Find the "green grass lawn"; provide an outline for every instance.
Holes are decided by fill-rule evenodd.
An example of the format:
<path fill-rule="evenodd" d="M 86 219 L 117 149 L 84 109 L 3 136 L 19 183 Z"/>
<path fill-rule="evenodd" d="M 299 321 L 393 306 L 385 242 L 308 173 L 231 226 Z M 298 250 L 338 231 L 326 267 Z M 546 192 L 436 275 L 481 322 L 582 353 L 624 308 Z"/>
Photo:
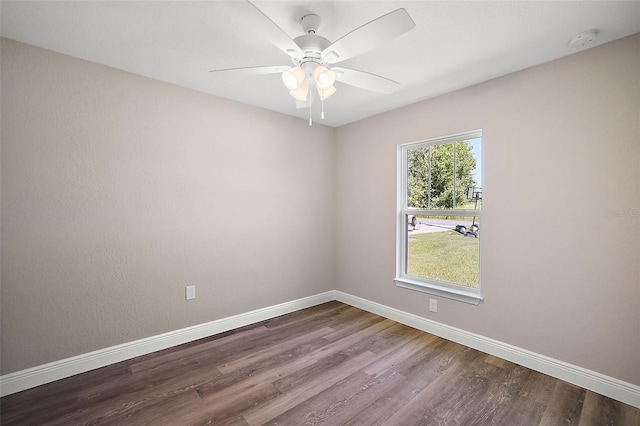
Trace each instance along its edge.
<path fill-rule="evenodd" d="M 425 278 L 429 278 L 476 288 L 479 288 L 479 238 L 465 237 L 453 231 L 419 234 L 410 235 L 408 249 L 408 274 Z"/>

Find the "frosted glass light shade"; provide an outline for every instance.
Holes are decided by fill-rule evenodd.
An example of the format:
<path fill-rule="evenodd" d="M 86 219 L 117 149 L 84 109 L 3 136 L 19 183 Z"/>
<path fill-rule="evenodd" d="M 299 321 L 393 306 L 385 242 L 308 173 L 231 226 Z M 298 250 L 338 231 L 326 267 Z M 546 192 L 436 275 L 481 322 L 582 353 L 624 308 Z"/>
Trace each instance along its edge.
<path fill-rule="evenodd" d="M 313 77 L 317 87 L 320 90 L 327 90 L 332 87 L 335 80 L 335 73 L 329 69 L 321 65 L 319 65 L 314 69 L 313 73 Z"/>
<path fill-rule="evenodd" d="M 282 79 L 284 84 L 290 91 L 294 91 L 298 90 L 305 80 L 304 71 L 299 67 L 293 67 L 288 70 L 282 73 Z"/>
<path fill-rule="evenodd" d="M 308 94 L 309 90 L 309 83 L 305 80 L 303 80 L 302 85 L 301 83 L 297 90 L 291 90 L 289 93 L 295 98 L 302 101 L 306 101 L 307 99 Z"/>
<path fill-rule="evenodd" d="M 317 86 L 317 90 L 321 100 L 323 100 L 327 98 L 336 92 L 338 90 L 333 86 L 332 86 L 327 89 L 321 89 Z"/>

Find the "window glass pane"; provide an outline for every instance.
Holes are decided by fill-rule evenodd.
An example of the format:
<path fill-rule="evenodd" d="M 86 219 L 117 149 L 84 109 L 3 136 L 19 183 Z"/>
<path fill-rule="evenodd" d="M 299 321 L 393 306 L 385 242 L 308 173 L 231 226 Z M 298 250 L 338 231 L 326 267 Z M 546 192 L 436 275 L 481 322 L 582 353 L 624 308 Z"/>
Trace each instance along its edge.
<path fill-rule="evenodd" d="M 430 188 L 431 183 L 430 178 L 430 160 L 431 154 L 430 147 L 420 147 L 407 150 L 407 206 L 411 208 L 430 208 L 430 199 L 431 195 Z"/>
<path fill-rule="evenodd" d="M 481 209 L 482 205 L 482 176 L 481 161 L 482 139 L 476 138 L 456 143 L 456 174 L 455 184 L 456 196 L 456 209 Z"/>
<path fill-rule="evenodd" d="M 479 288 L 479 253 L 480 223 L 478 217 L 432 216 L 417 216 L 407 215 L 407 233 L 406 274 L 422 278 L 447 282 L 475 288 Z"/>
<path fill-rule="evenodd" d="M 430 167 L 431 199 L 431 209 L 450 209 L 454 208 L 454 192 L 453 187 L 454 165 L 454 152 L 455 142 L 436 145 L 431 147 Z"/>
<path fill-rule="evenodd" d="M 481 208 L 481 157 L 481 138 L 407 149 L 407 208 L 436 209 L 470 209 Z"/>

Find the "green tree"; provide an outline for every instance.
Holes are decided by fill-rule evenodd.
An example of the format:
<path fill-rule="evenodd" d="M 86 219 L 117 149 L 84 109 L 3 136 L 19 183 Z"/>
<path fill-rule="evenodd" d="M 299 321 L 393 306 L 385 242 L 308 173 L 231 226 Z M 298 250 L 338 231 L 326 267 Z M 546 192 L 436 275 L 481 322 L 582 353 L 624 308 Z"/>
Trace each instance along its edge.
<path fill-rule="evenodd" d="M 475 185 L 472 173 L 476 166 L 476 162 L 472 152 L 472 146 L 465 141 L 460 141 L 425 147 L 410 149 L 408 153 L 408 206 L 419 208 L 454 208 L 454 184 L 455 186 L 455 205 L 459 207 L 466 203 L 468 190 Z M 455 158 L 455 171 L 454 168 L 454 156 Z"/>

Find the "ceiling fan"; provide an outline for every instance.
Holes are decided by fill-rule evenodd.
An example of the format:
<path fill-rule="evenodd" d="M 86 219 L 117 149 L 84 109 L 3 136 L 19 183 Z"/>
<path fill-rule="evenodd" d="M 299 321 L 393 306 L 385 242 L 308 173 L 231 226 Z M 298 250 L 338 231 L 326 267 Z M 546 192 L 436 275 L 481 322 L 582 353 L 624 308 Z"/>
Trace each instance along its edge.
<path fill-rule="evenodd" d="M 310 109 L 309 125 L 312 124 L 311 107 L 317 95 L 324 105 L 324 100 L 336 92 L 334 82 L 337 81 L 363 89 L 388 94 L 396 90 L 400 83 L 375 74 L 333 65 L 366 52 L 405 33 L 414 28 L 415 24 L 405 9 L 400 8 L 377 18 L 355 29 L 333 43 L 318 34 L 322 21 L 318 15 L 308 14 L 302 17 L 300 21 L 304 34 L 292 39 L 274 22 L 250 1 L 246 0 L 241 2 L 245 19 L 252 23 L 253 30 L 269 40 L 291 58 L 293 65 L 257 66 L 251 67 L 211 70 L 212 73 L 232 73 L 248 75 L 257 75 L 281 73 L 283 82 L 291 96 L 295 98 L 297 107 Z M 324 106 L 323 104 L 322 116 L 324 120 Z"/>

